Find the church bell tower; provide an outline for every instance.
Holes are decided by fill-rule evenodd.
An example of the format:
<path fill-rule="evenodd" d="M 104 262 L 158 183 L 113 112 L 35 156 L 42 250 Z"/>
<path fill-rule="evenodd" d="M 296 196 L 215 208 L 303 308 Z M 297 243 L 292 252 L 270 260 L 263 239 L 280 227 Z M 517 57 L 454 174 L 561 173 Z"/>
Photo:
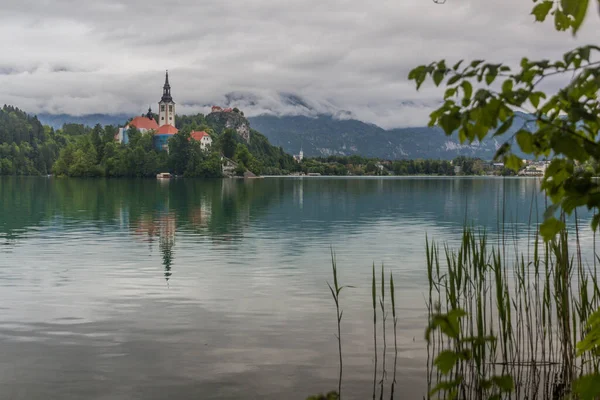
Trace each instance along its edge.
<path fill-rule="evenodd" d="M 170 90 L 171 90 L 168 77 L 168 71 L 166 71 L 165 82 L 163 88 L 163 94 L 161 99 L 159 103 L 159 119 L 158 123 L 160 127 L 161 126 L 167 124 L 175 126 L 175 104 L 172 98 Z"/>

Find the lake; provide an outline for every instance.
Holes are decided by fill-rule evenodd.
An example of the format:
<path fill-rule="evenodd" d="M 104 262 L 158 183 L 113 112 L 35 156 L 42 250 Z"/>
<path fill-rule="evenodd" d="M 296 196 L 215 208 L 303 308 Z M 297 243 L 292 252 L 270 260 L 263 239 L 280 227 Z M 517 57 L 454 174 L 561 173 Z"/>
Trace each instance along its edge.
<path fill-rule="evenodd" d="M 372 390 L 373 362 L 371 291 L 371 264 L 383 265 L 395 275 L 398 310 L 398 398 L 420 399 L 425 392 L 425 294 L 426 290 L 425 236 L 440 242 L 459 243 L 465 221 L 487 231 L 493 241 L 500 228 L 510 232 L 515 240 L 527 244 L 532 225 L 541 218 L 545 200 L 539 193 L 540 180 L 528 178 L 268 178 L 256 180 L 92 180 L 0 177 L 0 397 L 10 399 L 298 399 L 337 388 L 338 366 L 335 307 L 326 283 L 331 280 L 331 249 L 335 250 L 341 284 L 354 286 L 341 293 L 345 398 L 368 399 Z M 580 214 L 583 247 L 591 248 L 592 236 L 588 227 L 589 215 Z"/>

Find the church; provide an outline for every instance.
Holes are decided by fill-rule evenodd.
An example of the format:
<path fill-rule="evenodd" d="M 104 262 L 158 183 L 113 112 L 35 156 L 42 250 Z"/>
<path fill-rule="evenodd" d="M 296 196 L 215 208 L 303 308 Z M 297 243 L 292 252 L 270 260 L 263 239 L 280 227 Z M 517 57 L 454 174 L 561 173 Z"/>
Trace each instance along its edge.
<path fill-rule="evenodd" d="M 140 116 L 134 118 L 118 131 L 115 140 L 123 144 L 129 144 L 128 130 L 133 126 L 143 134 L 152 134 L 154 146 L 158 150 L 164 150 L 168 151 L 168 140 L 179 131 L 175 126 L 175 120 L 176 116 L 175 109 L 175 105 L 171 93 L 171 88 L 169 81 L 168 71 L 166 71 L 162 97 L 158 104 L 159 108 L 158 119 L 158 123 L 154 118 L 151 108 L 149 108 L 147 114 Z M 212 144 L 212 138 L 205 131 L 199 132 L 194 132 L 191 132 L 191 138 L 200 142 L 202 149 L 205 149 Z"/>

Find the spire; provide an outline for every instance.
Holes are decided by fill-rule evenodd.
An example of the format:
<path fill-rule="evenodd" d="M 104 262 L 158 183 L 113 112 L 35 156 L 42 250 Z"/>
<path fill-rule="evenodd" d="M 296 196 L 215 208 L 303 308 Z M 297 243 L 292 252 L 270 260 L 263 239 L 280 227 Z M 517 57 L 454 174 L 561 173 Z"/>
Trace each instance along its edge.
<path fill-rule="evenodd" d="M 166 72 L 165 79 L 165 83 L 163 87 L 163 94 L 161 100 L 161 102 L 166 102 L 164 103 L 173 102 L 173 100 L 170 91 L 170 86 L 168 76 L 168 69 Z"/>
<path fill-rule="evenodd" d="M 150 106 L 149 105 L 148 112 L 146 115 L 147 118 L 149 119 L 153 119 L 153 116 L 152 111 Z"/>

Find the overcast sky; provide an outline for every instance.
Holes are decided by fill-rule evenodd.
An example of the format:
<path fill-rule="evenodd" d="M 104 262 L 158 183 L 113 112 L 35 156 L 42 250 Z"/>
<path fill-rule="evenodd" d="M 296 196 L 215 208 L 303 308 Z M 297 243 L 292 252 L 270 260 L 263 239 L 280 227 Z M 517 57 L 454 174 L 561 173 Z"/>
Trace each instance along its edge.
<path fill-rule="evenodd" d="M 577 44 L 597 43 L 600 36 L 600 19 L 596 12 L 591 13 L 577 39 L 566 33 L 556 33 L 551 24 L 535 24 L 530 13 L 532 0 L 447 0 L 446 5 L 436 5 L 430 0 L 73 0 L 2 0 L 0 17 L 0 103 L 12 104 L 33 113 L 46 112 L 80 115 L 91 113 L 140 113 L 160 99 L 165 70 L 169 69 L 173 95 L 179 113 L 206 111 L 206 105 L 223 103 L 227 93 L 241 94 L 239 104 L 249 116 L 269 111 L 285 114 L 304 112 L 302 108 L 282 103 L 279 93 L 290 93 L 300 96 L 317 112 L 350 111 L 355 118 L 389 127 L 425 124 L 431 108 L 440 97 L 439 92 L 428 88 L 418 93 L 406 77 L 413 66 L 444 58 L 451 60 L 481 58 L 515 63 L 523 56 L 546 58 L 556 57 Z"/>

